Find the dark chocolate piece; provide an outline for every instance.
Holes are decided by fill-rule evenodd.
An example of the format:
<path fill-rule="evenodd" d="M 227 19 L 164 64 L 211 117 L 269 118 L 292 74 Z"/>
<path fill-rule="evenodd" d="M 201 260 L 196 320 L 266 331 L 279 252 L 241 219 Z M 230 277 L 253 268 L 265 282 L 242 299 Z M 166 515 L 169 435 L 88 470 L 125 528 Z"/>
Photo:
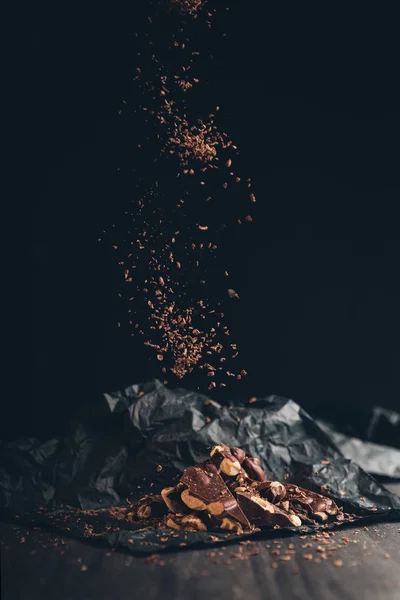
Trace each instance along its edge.
<path fill-rule="evenodd" d="M 177 486 L 168 487 L 163 489 L 161 492 L 161 496 L 170 512 L 177 514 L 187 513 L 188 509 L 187 505 L 183 503 L 181 497 L 181 493 L 184 488 L 178 484 Z"/>
<path fill-rule="evenodd" d="M 286 494 L 286 489 L 285 485 L 277 481 L 265 481 L 256 486 L 256 490 L 260 495 L 268 500 L 273 503 L 281 501 L 285 498 Z"/>
<path fill-rule="evenodd" d="M 305 508 L 312 516 L 317 518 L 322 521 L 327 521 L 330 516 L 336 516 L 341 512 L 339 508 L 333 500 L 327 497 L 311 491 L 304 489 L 292 484 L 286 484 L 286 500 L 288 500 L 293 508 L 298 504 Z"/>
<path fill-rule="evenodd" d="M 261 468 L 260 463 L 258 458 L 252 458 L 246 457 L 242 463 L 243 467 L 251 479 L 262 482 L 267 481 L 266 475 L 263 469 Z"/>
<path fill-rule="evenodd" d="M 236 447 L 231 447 L 230 450 L 231 454 L 237 459 L 241 465 L 246 457 L 246 456 L 245 452 L 240 448 Z"/>
<path fill-rule="evenodd" d="M 292 527 L 293 526 L 298 527 L 302 524 L 300 519 L 297 515 L 291 514 L 281 509 L 267 500 L 249 491 L 238 491 L 237 496 L 238 502 L 243 511 L 247 516 L 252 525 L 259 527 L 274 526 Z"/>

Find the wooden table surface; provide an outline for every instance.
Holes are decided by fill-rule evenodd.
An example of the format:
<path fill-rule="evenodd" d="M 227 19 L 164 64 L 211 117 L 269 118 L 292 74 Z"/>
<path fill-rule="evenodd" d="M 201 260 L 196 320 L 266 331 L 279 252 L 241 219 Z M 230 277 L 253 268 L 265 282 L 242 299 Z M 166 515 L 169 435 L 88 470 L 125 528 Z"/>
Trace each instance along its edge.
<path fill-rule="evenodd" d="M 228 545 L 222 549 L 185 550 L 181 552 L 161 554 L 146 559 L 63 537 L 56 534 L 15 525 L 0 523 L 1 547 L 1 591 L 3 600 L 99 600 L 109 598 L 116 600 L 138 599 L 151 600 L 162 598 L 166 600 L 242 599 L 323 600 L 400 600 L 400 523 L 385 523 L 338 529 L 328 538 L 315 539 L 315 535 L 285 537 L 274 540 L 258 540 L 252 543 Z M 391 489 L 400 493 L 400 486 Z"/>

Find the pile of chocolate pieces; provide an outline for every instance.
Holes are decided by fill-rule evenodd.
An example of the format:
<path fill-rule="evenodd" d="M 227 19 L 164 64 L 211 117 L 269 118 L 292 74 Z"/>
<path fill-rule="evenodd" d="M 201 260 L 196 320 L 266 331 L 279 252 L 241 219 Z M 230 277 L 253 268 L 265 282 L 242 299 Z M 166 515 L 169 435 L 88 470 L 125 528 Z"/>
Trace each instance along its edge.
<path fill-rule="evenodd" d="M 228 530 L 240 534 L 262 528 L 297 528 L 305 524 L 319 525 L 334 521 L 343 521 L 345 517 L 342 511 L 333 500 L 322 495 L 301 488 L 293 484 L 284 484 L 277 481 L 268 481 L 258 459 L 247 457 L 242 449 L 219 444 L 212 448 L 209 460 L 186 469 L 176 486 L 163 489 L 160 495 L 148 495 L 141 499 L 136 506 L 136 517 L 140 520 L 151 520 L 158 519 L 158 525 L 162 525 L 178 530 L 195 531 Z"/>

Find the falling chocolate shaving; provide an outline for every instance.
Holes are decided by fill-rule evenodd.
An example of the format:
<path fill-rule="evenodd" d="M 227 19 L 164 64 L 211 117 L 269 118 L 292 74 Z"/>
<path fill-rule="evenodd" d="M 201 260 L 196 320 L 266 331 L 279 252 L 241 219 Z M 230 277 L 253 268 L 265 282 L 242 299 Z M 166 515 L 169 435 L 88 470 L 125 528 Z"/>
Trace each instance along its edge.
<path fill-rule="evenodd" d="M 132 336 L 140 335 L 148 348 L 152 349 L 159 361 L 163 363 L 162 372 L 169 370 L 180 380 L 196 369 L 202 369 L 206 358 L 219 343 L 218 336 L 230 334 L 213 315 L 214 309 L 208 298 L 195 298 L 185 290 L 187 277 L 197 269 L 205 269 L 197 253 L 206 249 L 215 257 L 217 246 L 211 238 L 202 245 L 192 241 L 194 226 L 191 216 L 185 212 L 185 201 L 190 189 L 184 186 L 181 198 L 177 199 L 175 205 L 180 210 L 179 222 L 185 224 L 181 242 L 173 232 L 176 228 L 176 216 L 163 208 L 164 204 L 160 198 L 161 189 L 157 180 L 153 187 L 140 194 L 133 211 L 128 213 L 134 218 L 128 229 L 131 243 L 138 245 L 136 254 L 129 245 L 128 259 L 117 261 L 124 268 L 123 279 L 129 290 L 129 299 L 135 301 L 128 313 L 141 313 L 140 302 L 145 301 L 147 313 L 140 326 L 129 318 Z M 216 9 L 210 8 L 205 0 L 167 0 L 162 4 L 166 11 L 161 10 L 149 15 L 146 36 L 135 35 L 140 50 L 134 78 L 139 107 L 135 112 L 143 112 L 144 122 L 157 128 L 155 137 L 149 135 L 136 146 L 142 150 L 148 147 L 148 142 L 159 144 L 154 163 L 163 158 L 170 161 L 169 166 L 177 171 L 177 177 L 191 176 L 195 182 L 214 187 L 216 192 L 222 183 L 227 187 L 226 172 L 221 166 L 232 167 L 234 153 L 238 153 L 238 148 L 216 122 L 213 112 L 201 119 L 193 117 L 185 107 L 186 94 L 202 82 L 196 70 L 196 58 L 200 53 L 179 25 L 171 34 L 170 45 L 167 44 L 168 64 L 164 65 L 161 53 L 165 53 L 165 46 L 159 47 L 156 35 L 158 20 L 167 18 L 172 11 L 182 16 L 181 23 L 186 23 L 188 15 L 197 21 L 199 33 L 210 27 L 210 20 Z M 205 382 L 209 389 L 226 386 L 222 378 L 241 379 L 245 373 L 227 372 L 219 366 L 214 372 L 216 381 Z M 195 228 L 212 235 L 211 226 L 202 224 Z M 191 331 L 195 321 L 202 333 L 195 338 Z M 141 284 L 139 271 L 146 273 L 146 285 Z M 203 285 L 206 280 L 200 271 L 197 281 Z M 216 181 L 213 176 L 219 172 L 224 179 Z M 137 285 L 137 293 L 132 296 L 131 285 Z M 161 240 L 161 247 L 155 248 L 154 240 Z M 222 343 L 217 353 L 226 353 Z M 238 357 L 237 350 L 229 359 Z M 233 298 L 240 298 L 233 289 Z M 191 247 L 194 255 L 186 254 Z M 228 174 L 240 180 L 234 172 Z M 212 200 L 210 193 L 205 201 Z M 216 232 L 226 227 L 224 223 Z M 214 113 L 218 112 L 220 107 L 216 106 Z M 114 244 L 116 251 L 121 246 Z"/>

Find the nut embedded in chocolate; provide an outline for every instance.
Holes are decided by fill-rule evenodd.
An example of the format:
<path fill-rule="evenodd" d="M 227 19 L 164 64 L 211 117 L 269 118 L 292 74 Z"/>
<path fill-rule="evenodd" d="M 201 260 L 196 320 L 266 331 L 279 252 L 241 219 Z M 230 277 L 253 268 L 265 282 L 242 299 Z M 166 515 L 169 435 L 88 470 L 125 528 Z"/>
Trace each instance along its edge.
<path fill-rule="evenodd" d="M 256 488 L 257 492 L 259 492 L 261 496 L 266 498 L 272 502 L 278 502 L 284 499 L 286 495 L 286 490 L 285 485 L 277 481 L 266 481 L 259 484 Z"/>
<path fill-rule="evenodd" d="M 210 503 L 207 507 L 207 510 L 210 514 L 214 516 L 218 516 L 222 514 L 224 511 L 224 504 L 219 501 L 218 501 Z"/>
<path fill-rule="evenodd" d="M 182 491 L 181 496 L 182 501 L 184 502 L 186 506 L 193 510 L 202 511 L 206 509 L 207 507 L 205 503 L 203 501 L 196 497 L 191 495 L 188 489 L 186 489 Z"/>
<path fill-rule="evenodd" d="M 274 526 L 294 526 L 298 527 L 301 526 L 301 519 L 296 515 L 291 514 L 284 511 L 275 505 L 251 492 L 239 492 L 237 495 L 238 502 L 244 512 L 247 516 L 252 525 L 259 527 Z"/>
<path fill-rule="evenodd" d="M 313 513 L 314 516 L 318 518 L 322 521 L 324 522 L 328 520 L 328 516 L 327 513 L 320 511 Z"/>
<path fill-rule="evenodd" d="M 248 491 L 246 490 L 248 489 L 244 486 L 240 485 L 236 487 L 235 486 L 234 491 L 235 493 L 240 492 Z"/>
<path fill-rule="evenodd" d="M 230 477 L 235 477 L 240 472 L 241 468 L 240 464 L 236 459 L 232 461 L 230 458 L 225 458 L 221 461 L 220 466 L 220 470 L 226 475 Z"/>
<path fill-rule="evenodd" d="M 318 513 L 324 513 L 333 516 L 337 516 L 340 512 L 339 508 L 332 499 L 314 492 L 301 488 L 292 484 L 286 484 L 286 498 L 294 508 L 296 504 L 300 505 L 309 512 L 311 516 L 316 516 L 321 520 L 327 520 Z"/>
<path fill-rule="evenodd" d="M 236 447 L 231 447 L 230 450 L 231 454 L 237 459 L 241 465 L 246 457 L 246 456 L 245 452 L 240 448 Z"/>
<path fill-rule="evenodd" d="M 228 447 L 224 445 L 218 445 L 213 447 L 210 453 L 210 456 L 213 463 L 223 474 L 229 477 L 234 477 L 240 473 L 241 469 L 241 464 L 230 451 Z"/>
<path fill-rule="evenodd" d="M 299 527 L 302 525 L 302 521 L 301 520 L 298 516 L 294 514 L 290 514 L 289 517 L 289 519 L 293 526 L 298 527 Z"/>
<path fill-rule="evenodd" d="M 252 458 L 246 457 L 243 462 L 243 466 L 250 478 L 258 481 L 263 482 L 267 480 L 266 474 L 261 467 L 258 458 Z"/>

